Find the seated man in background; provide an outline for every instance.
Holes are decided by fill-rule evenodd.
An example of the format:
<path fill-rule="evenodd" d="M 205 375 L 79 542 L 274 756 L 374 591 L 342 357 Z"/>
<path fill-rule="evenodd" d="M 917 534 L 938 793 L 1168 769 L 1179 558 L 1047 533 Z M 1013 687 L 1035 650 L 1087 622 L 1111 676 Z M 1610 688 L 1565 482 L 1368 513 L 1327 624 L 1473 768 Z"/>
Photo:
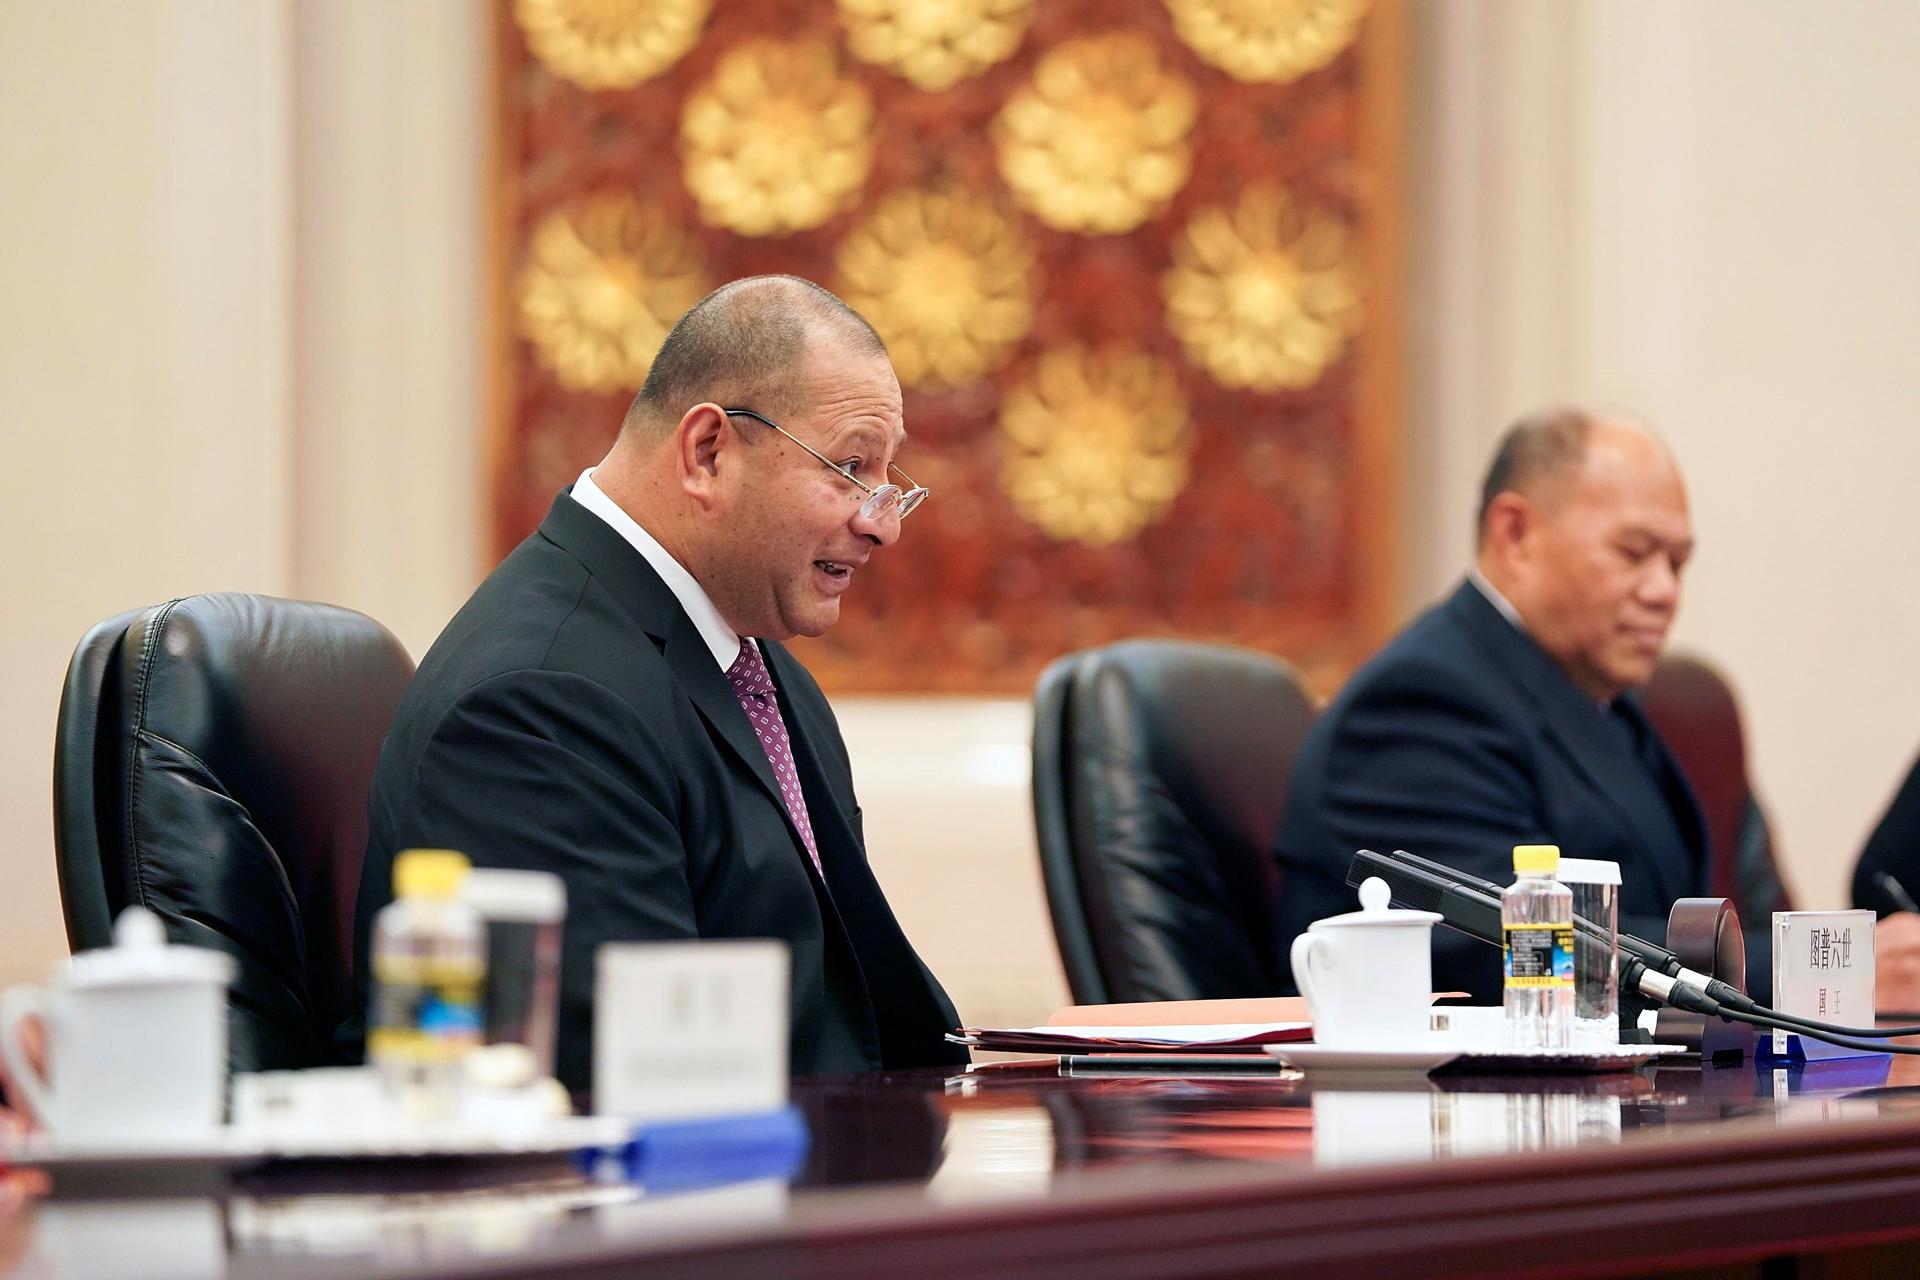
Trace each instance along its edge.
<path fill-rule="evenodd" d="M 1881 917 L 1876 927 L 1876 1002 L 1881 1010 L 1920 1012 L 1920 906 L 1912 896 L 1920 886 L 1920 761 L 1916 761 L 1869 839 L 1857 863 L 1852 880 L 1852 906 L 1876 911 Z"/>
<path fill-rule="evenodd" d="M 1512 882 L 1511 849 L 1516 843 L 1555 842 L 1567 857 L 1615 860 L 1622 870 L 1620 929 L 1661 943 L 1673 900 L 1707 893 L 1706 829 L 1689 785 L 1629 691 L 1651 679 L 1679 602 L 1681 575 L 1694 547 L 1685 490 L 1672 455 L 1642 425 L 1564 407 L 1523 418 L 1501 442 L 1482 487 L 1477 560 L 1465 583 L 1358 670 L 1309 733 L 1299 757 L 1279 835 L 1278 941 L 1282 956 L 1312 920 L 1356 908 L 1345 874 L 1355 849 L 1404 849 L 1499 883 Z M 1434 986 L 1498 1003 L 1503 982 L 1500 950 L 1445 928 L 1434 930 Z M 1769 975 L 1767 920 L 1747 920 L 1748 988 L 1764 996 Z"/>
<path fill-rule="evenodd" d="M 591 1073 L 595 953 L 604 942 L 709 938 L 781 938 L 791 951 L 791 1071 L 808 1074 L 956 1063 L 965 1054 L 942 1039 L 958 1023 L 951 1003 L 904 936 L 868 864 L 846 747 L 822 691 L 778 641 L 831 628 L 862 565 L 899 538 L 902 518 L 925 494 L 889 482 L 903 436 L 901 392 L 880 338 L 834 294 L 795 277 L 758 277 L 725 285 L 692 308 L 667 335 L 608 455 L 557 498 L 542 525 L 495 569 L 434 643 L 405 695 L 376 767 L 356 931 L 363 997 L 370 919 L 391 897 L 393 855 L 413 845 L 460 849 L 477 865 L 554 871 L 567 886 L 557 1075 L 569 1088 L 586 1089 Z"/>

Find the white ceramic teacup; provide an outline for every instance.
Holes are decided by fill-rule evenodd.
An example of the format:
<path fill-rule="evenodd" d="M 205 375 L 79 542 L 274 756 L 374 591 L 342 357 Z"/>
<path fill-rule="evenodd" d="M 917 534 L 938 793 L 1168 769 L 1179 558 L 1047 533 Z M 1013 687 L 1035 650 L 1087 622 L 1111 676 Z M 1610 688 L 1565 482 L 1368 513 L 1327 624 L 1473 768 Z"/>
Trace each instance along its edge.
<path fill-rule="evenodd" d="M 142 907 L 129 907 L 116 923 L 115 946 L 79 953 L 60 965 L 46 987 L 18 986 L 0 993 L 0 1047 L 21 1100 L 39 1123 L 64 1145 L 137 1146 L 205 1136 L 221 1123 L 227 1067 L 226 995 L 236 967 L 232 958 L 214 950 L 166 945 L 160 920 Z M 47 1071 L 43 1076 L 28 1059 L 22 1040 L 23 1021 L 29 1014 L 43 1018 L 47 1033 Z"/>
<path fill-rule="evenodd" d="M 1384 879 L 1368 878 L 1359 889 L 1362 910 L 1313 922 L 1292 944 L 1291 964 L 1296 986 L 1308 1003 L 1315 1043 L 1350 1049 L 1411 1049 L 1427 1039 L 1431 988 L 1430 926 L 1441 919 L 1437 913 L 1388 909 L 1391 891 Z"/>

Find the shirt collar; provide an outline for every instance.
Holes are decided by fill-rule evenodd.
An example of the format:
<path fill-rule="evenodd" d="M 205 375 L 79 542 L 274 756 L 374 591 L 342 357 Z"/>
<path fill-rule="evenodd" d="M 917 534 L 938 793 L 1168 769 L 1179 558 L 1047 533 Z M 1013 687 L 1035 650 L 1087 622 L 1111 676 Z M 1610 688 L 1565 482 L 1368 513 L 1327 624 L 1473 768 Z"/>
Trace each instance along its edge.
<path fill-rule="evenodd" d="M 650 533 L 602 491 L 592 479 L 595 468 L 587 468 L 571 488 L 572 499 L 612 528 L 646 560 L 685 610 L 723 672 L 732 666 L 739 655 L 743 639 L 729 626 L 699 583 Z"/>
<path fill-rule="evenodd" d="M 1467 575 L 1468 579 L 1506 620 L 1517 629 L 1524 633 L 1528 630 L 1517 609 L 1504 595 L 1495 588 L 1476 565 L 1470 568 Z"/>

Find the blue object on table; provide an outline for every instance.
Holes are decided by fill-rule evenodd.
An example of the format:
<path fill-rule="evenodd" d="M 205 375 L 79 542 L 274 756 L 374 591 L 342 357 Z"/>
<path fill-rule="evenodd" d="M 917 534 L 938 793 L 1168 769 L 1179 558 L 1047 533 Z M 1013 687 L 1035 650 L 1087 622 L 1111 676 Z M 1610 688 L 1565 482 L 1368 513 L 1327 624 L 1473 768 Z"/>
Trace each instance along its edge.
<path fill-rule="evenodd" d="M 799 1110 L 791 1105 L 768 1111 L 676 1121 L 655 1121 L 636 1126 L 632 1139 L 622 1146 L 578 1153 L 581 1168 L 593 1176 L 639 1183 L 649 1191 L 684 1190 L 773 1177 L 790 1177 L 799 1171 L 810 1146 L 810 1133 Z"/>
<path fill-rule="evenodd" d="M 1771 1067 L 1789 1066 L 1798 1067 L 1808 1063 L 1859 1061 L 1887 1064 L 1893 1055 L 1889 1052 L 1831 1045 L 1816 1038 L 1790 1033 L 1787 1037 L 1787 1048 L 1784 1054 L 1775 1053 L 1772 1047 L 1772 1035 L 1763 1034 L 1756 1036 L 1755 1063 Z"/>
<path fill-rule="evenodd" d="M 1849 1091 L 1885 1085 L 1893 1055 L 1884 1053 L 1828 1059 L 1773 1057 L 1769 1051 L 1764 1057 L 1756 1055 L 1756 1067 L 1762 1074 L 1786 1070 L 1790 1091 L 1793 1095 Z"/>

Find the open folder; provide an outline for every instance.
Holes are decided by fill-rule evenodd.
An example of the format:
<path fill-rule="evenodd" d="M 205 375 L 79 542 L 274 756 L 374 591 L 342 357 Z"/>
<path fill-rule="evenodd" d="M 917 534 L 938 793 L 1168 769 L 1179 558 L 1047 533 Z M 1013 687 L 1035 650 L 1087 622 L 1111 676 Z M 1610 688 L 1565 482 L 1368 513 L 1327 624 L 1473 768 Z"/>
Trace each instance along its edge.
<path fill-rule="evenodd" d="M 1309 1023 L 1252 1023 L 1248 1024 L 1168 1024 L 1164 1025 L 1002 1028 L 962 1028 L 947 1038 L 983 1050 L 1061 1054 L 1113 1052 L 1138 1053 L 1242 1053 L 1265 1044 L 1301 1041 L 1311 1038 Z"/>
<path fill-rule="evenodd" d="M 1066 1006 L 1056 1011 L 1044 1026 L 1020 1028 L 962 1028 L 946 1037 L 953 1042 L 991 1051 L 1078 1055 L 1096 1053 L 1156 1054 L 1245 1054 L 1267 1044 L 1296 1043 L 1313 1039 L 1306 1002 L 1300 996 Z M 1435 993 L 1433 1000 L 1463 999 L 1463 992 Z"/>
<path fill-rule="evenodd" d="M 1045 1026 L 1020 1028 L 962 1028 L 947 1038 L 982 1050 L 1059 1054 L 1116 1053 L 1245 1053 L 1264 1044 L 1298 1042 L 1312 1037 L 1303 1000 L 1294 997 L 1229 1000 L 1177 1001 L 1113 1005 L 1069 1006 L 1055 1012 Z"/>

